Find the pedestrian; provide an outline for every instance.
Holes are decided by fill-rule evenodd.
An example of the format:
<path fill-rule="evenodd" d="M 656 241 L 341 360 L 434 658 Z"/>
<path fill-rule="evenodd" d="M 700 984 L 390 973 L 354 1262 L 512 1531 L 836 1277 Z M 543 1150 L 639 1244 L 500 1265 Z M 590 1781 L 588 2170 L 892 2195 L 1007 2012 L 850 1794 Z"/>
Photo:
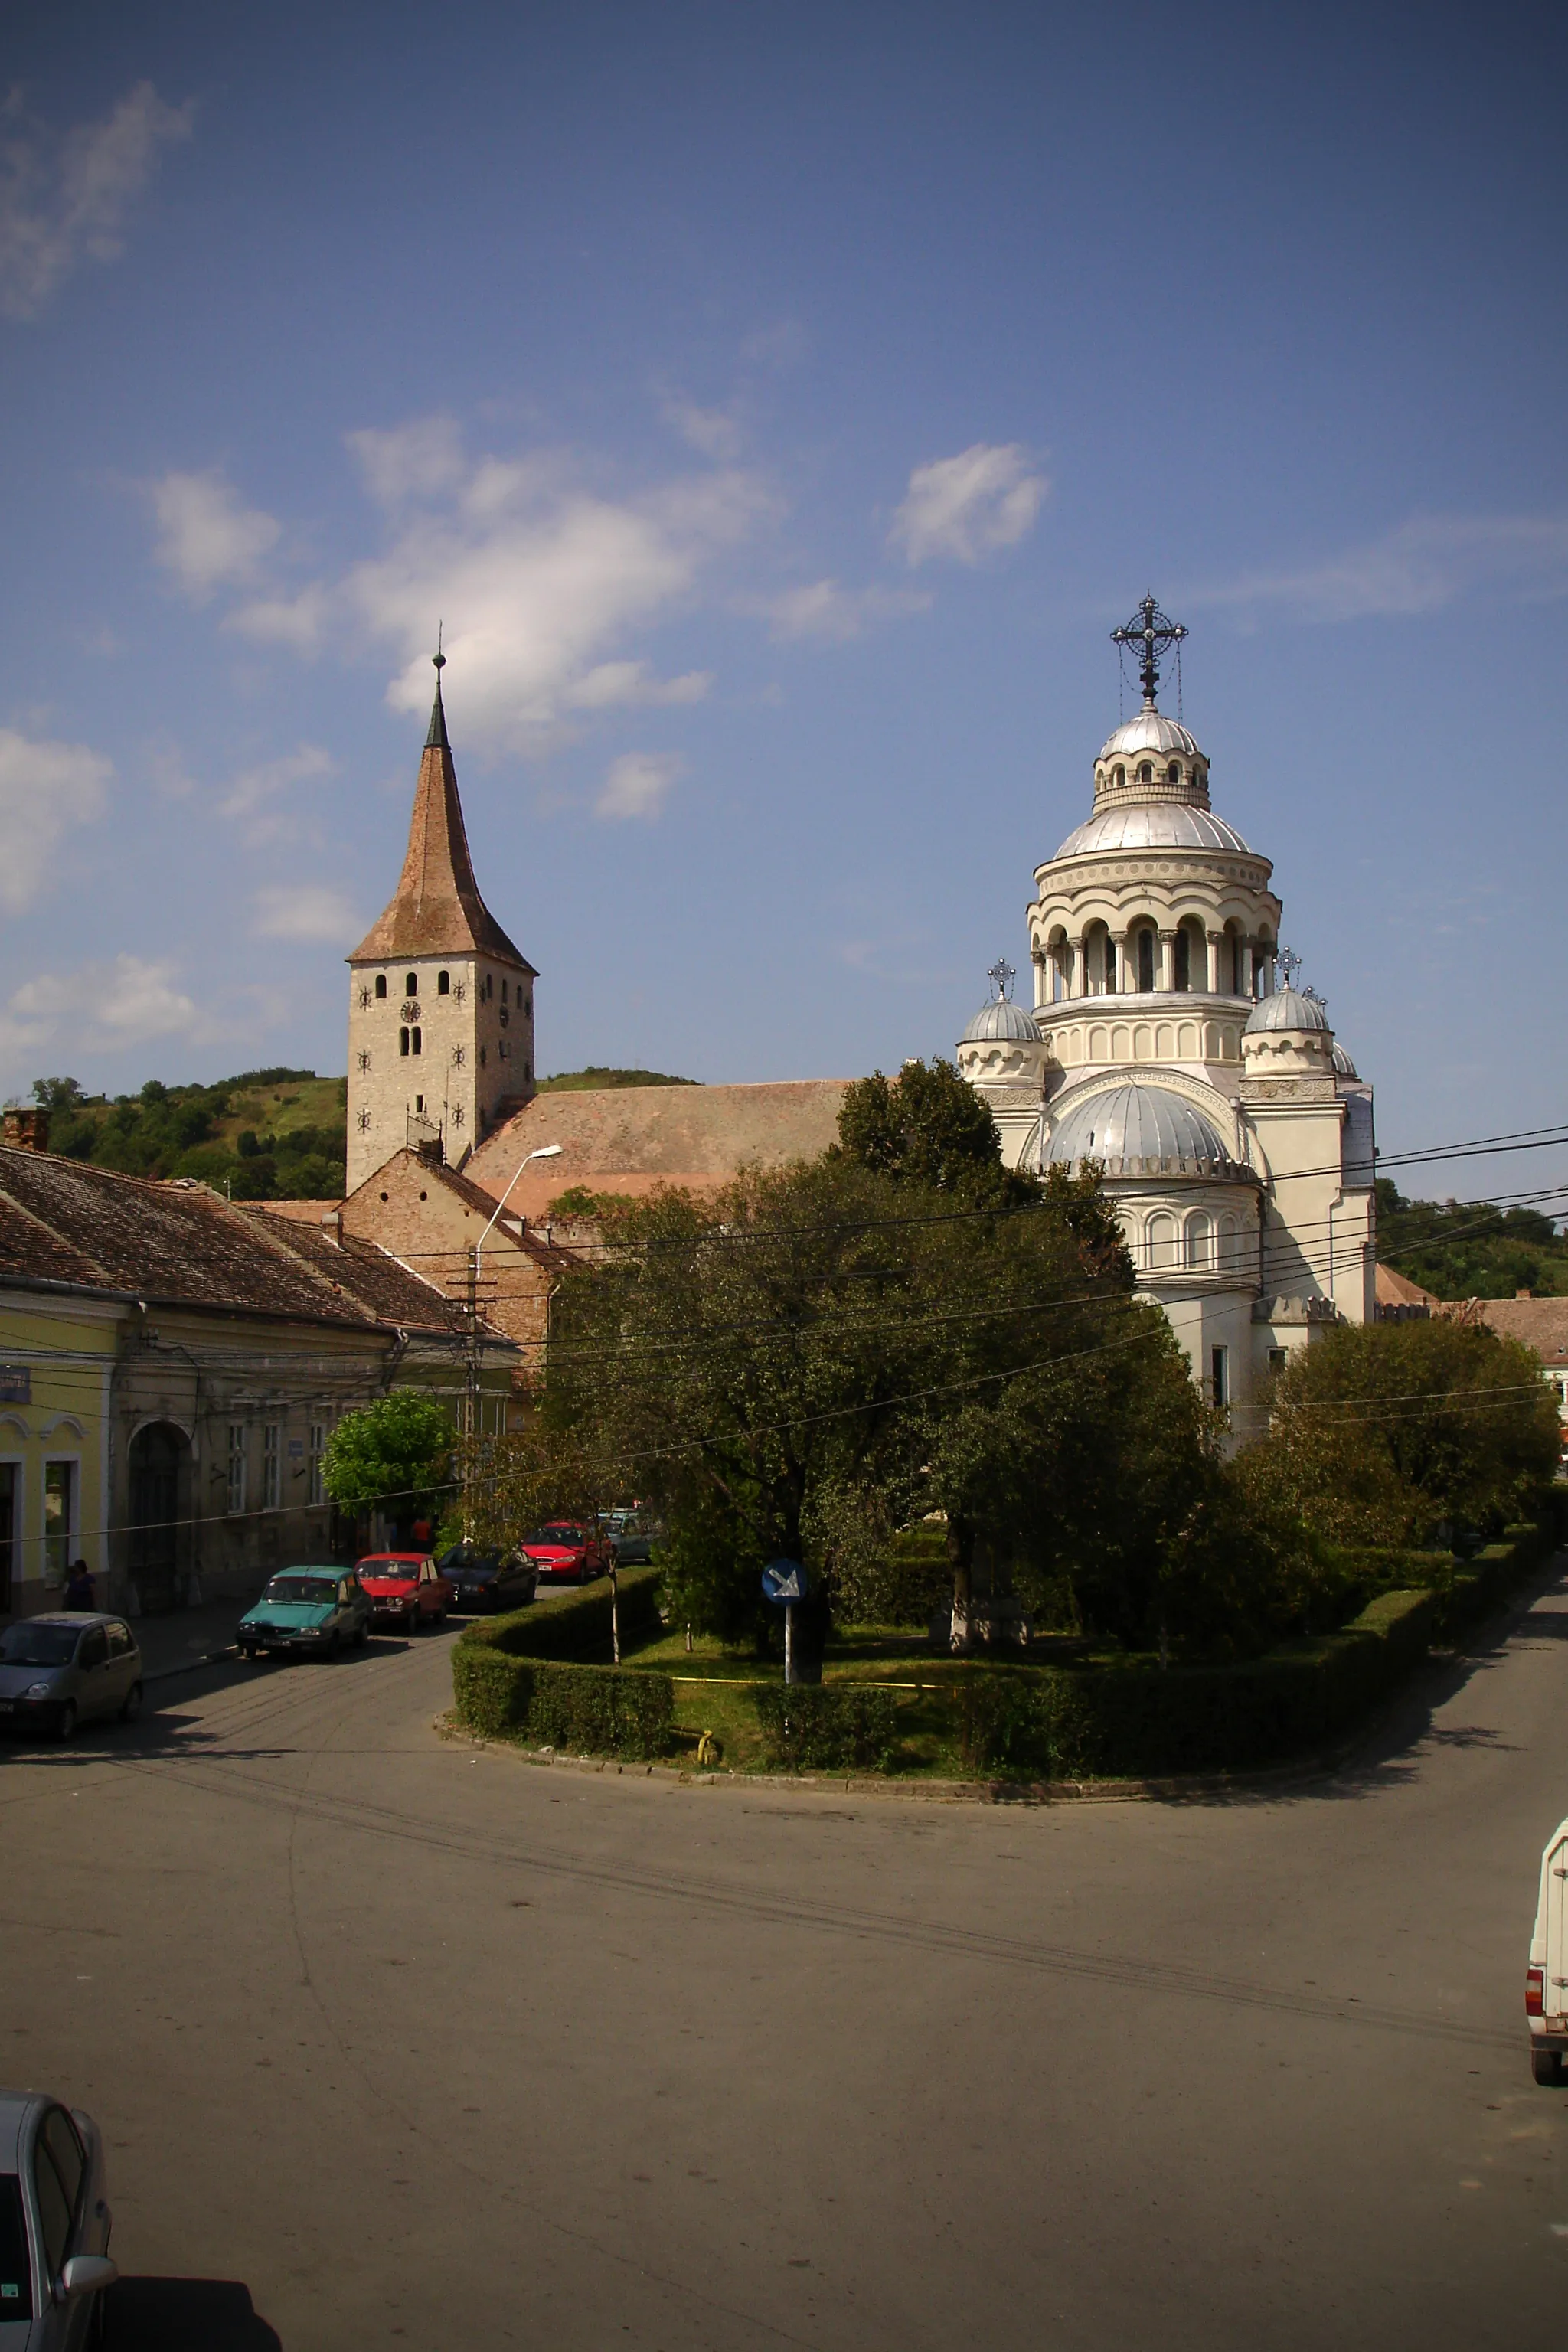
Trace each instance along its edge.
<path fill-rule="evenodd" d="M 71 1611 L 90 1612 L 96 1607 L 93 1580 L 85 1559 L 79 1559 L 72 1564 L 65 1595 L 66 1604 Z"/>

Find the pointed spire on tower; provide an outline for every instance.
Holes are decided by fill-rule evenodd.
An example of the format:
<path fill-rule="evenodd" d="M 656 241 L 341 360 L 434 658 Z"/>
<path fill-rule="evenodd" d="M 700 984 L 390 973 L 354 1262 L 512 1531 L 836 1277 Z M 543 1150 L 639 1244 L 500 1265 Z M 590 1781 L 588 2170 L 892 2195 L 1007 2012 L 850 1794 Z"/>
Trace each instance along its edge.
<path fill-rule="evenodd" d="M 348 961 L 353 964 L 404 956 L 488 954 L 535 977 L 534 971 L 489 912 L 479 889 L 468 848 L 441 694 L 440 673 L 447 660 L 439 649 L 436 656 L 437 691 L 418 776 L 403 871 L 394 898 Z"/>

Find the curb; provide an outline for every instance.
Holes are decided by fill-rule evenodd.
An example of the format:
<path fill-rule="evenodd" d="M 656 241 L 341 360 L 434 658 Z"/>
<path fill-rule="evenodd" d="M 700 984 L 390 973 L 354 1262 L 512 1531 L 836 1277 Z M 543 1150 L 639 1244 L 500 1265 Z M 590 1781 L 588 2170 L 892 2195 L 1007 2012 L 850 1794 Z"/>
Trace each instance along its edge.
<path fill-rule="evenodd" d="M 223 1663 L 238 1655 L 237 1644 L 231 1643 L 223 1648 L 178 1664 L 144 1671 L 142 1679 L 144 1686 Z"/>

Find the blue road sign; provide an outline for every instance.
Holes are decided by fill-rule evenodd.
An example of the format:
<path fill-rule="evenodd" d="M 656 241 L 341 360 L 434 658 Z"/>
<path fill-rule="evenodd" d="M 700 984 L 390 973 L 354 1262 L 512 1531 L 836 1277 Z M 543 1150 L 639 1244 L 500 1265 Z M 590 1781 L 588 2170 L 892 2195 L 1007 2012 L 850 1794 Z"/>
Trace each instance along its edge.
<path fill-rule="evenodd" d="M 785 1605 L 800 1601 L 806 1597 L 808 1582 L 806 1571 L 802 1564 L 781 1559 L 769 1564 L 762 1573 L 762 1584 L 764 1596 L 774 1604 Z"/>

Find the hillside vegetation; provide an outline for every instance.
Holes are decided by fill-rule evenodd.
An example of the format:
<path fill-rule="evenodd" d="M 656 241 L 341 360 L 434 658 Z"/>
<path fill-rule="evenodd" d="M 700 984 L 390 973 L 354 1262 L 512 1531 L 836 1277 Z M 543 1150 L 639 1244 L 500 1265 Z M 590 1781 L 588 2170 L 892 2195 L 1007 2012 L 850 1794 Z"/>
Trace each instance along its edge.
<path fill-rule="evenodd" d="M 284 1067 L 248 1071 L 208 1086 L 147 1081 L 137 1095 L 88 1097 L 71 1077 L 39 1078 L 33 1086 L 34 1099 L 50 1111 L 49 1150 L 64 1156 L 142 1177 L 193 1177 L 239 1200 L 342 1197 L 345 1186 L 346 1080 Z"/>
<path fill-rule="evenodd" d="M 1445 1300 L 1511 1298 L 1521 1289 L 1543 1296 L 1568 1295 L 1568 1238 L 1557 1232 L 1552 1217 L 1531 1207 L 1500 1207 L 1485 1202 L 1426 1202 L 1405 1199 L 1391 1180 L 1381 1179 L 1376 1187 L 1378 1255 L 1382 1261 Z"/>
<path fill-rule="evenodd" d="M 537 1090 L 541 1092 L 597 1090 L 645 1087 L 691 1086 L 700 1082 L 638 1068 L 621 1068 L 601 1066 L 588 1066 L 580 1070 L 537 1079 Z"/>

